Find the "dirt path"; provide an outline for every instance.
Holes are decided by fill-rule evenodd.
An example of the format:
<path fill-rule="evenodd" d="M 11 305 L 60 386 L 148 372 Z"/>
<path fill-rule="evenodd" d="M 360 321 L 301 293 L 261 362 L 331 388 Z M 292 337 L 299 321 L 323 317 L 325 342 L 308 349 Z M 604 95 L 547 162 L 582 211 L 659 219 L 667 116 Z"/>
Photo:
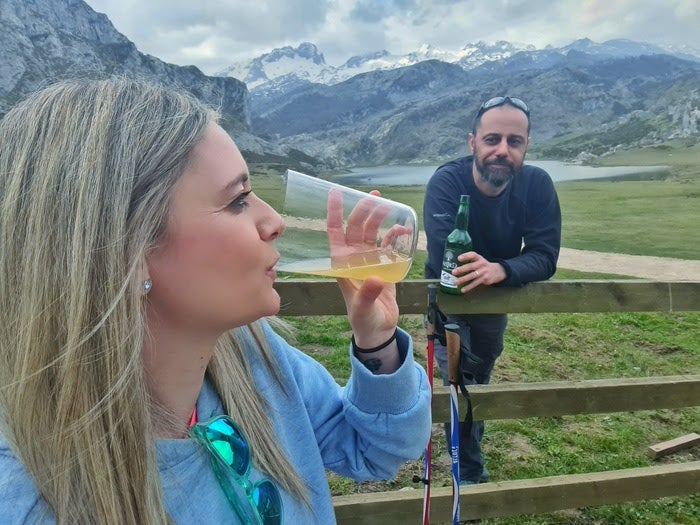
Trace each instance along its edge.
<path fill-rule="evenodd" d="M 700 281 L 700 260 L 688 260 L 647 256 L 642 256 L 588 251 L 566 248 L 562 248 L 559 255 L 558 267 L 580 271 L 606 273 L 635 277 L 660 281 Z"/>
<path fill-rule="evenodd" d="M 566 248 L 561 248 L 558 264 L 559 268 L 588 272 L 603 273 L 661 281 L 700 281 L 700 260 L 689 260 L 646 256 L 642 256 L 588 251 Z M 426 243 L 424 232 L 419 232 L 418 248 L 425 250 Z"/>

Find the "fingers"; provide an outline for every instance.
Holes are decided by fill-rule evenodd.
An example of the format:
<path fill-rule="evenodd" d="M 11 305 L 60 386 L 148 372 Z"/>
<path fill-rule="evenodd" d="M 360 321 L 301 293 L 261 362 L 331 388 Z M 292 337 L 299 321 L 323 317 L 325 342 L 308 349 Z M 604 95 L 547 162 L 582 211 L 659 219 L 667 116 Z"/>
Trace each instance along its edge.
<path fill-rule="evenodd" d="M 466 277 L 467 284 L 461 287 L 461 292 L 464 293 L 468 292 L 471 290 L 482 284 L 486 284 L 485 281 L 485 276 L 478 273 L 478 271 L 474 271 L 467 274 Z M 460 283 L 459 279 L 457 282 Z"/>
<path fill-rule="evenodd" d="M 465 293 L 481 285 L 492 285 L 504 281 L 507 277 L 506 270 L 502 264 L 495 262 L 491 262 L 480 256 L 474 252 L 470 252 L 475 258 L 455 269 L 453 273 L 458 277 L 456 284 L 463 287 L 460 289 Z"/>
<path fill-rule="evenodd" d="M 336 279 L 340 289 L 346 301 L 348 308 L 352 307 L 363 309 L 371 305 L 387 286 L 393 286 L 376 276 L 371 276 L 363 281 L 359 281 L 351 279 L 344 279 L 340 278 Z"/>
<path fill-rule="evenodd" d="M 329 191 L 327 203 L 327 229 L 329 241 L 331 247 L 345 244 L 345 235 L 343 227 L 343 200 L 341 191 L 334 188 Z"/>
<path fill-rule="evenodd" d="M 363 283 L 359 290 L 358 297 L 358 306 L 363 309 L 368 307 L 374 303 L 375 301 L 383 291 L 387 284 L 378 277 L 368 277 Z"/>
<path fill-rule="evenodd" d="M 343 203 L 341 191 L 333 188 L 329 193 L 327 207 L 327 227 L 329 234 L 329 240 L 332 245 L 344 244 L 350 246 L 369 244 L 376 248 L 381 226 L 391 211 L 391 206 L 377 199 L 371 197 L 363 198 L 357 203 L 349 214 L 345 228 L 343 222 Z M 373 196 L 379 196 L 379 191 L 374 190 L 369 193 Z M 390 237 L 389 242 L 398 235 L 398 231 Z"/>
<path fill-rule="evenodd" d="M 400 237 L 405 236 L 413 236 L 413 229 L 399 224 L 395 224 L 385 233 L 382 239 L 381 247 L 382 249 L 386 248 L 390 246 L 394 246 Z"/>
<path fill-rule="evenodd" d="M 348 244 L 356 245 L 364 243 L 376 245 L 380 228 L 384 220 L 391 211 L 391 207 L 374 198 L 364 198 L 358 202 L 351 212 L 348 218 L 346 233 L 346 237 Z"/>
<path fill-rule="evenodd" d="M 364 223 L 364 235 L 363 241 L 366 243 L 370 243 L 376 245 L 379 235 L 379 230 L 383 222 L 391 211 L 391 207 L 386 204 L 379 204 L 371 213 Z"/>
<path fill-rule="evenodd" d="M 458 277 L 456 284 L 461 287 L 462 294 L 475 288 L 481 284 L 487 284 L 486 280 L 489 262 L 475 252 L 468 252 L 459 256 L 459 261 L 464 263 L 457 267 L 452 273 Z"/>

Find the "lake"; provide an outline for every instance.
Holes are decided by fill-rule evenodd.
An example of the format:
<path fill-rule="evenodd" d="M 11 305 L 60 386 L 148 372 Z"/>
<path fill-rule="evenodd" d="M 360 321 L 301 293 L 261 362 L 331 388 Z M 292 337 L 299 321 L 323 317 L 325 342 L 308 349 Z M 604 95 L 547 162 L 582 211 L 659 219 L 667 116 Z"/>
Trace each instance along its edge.
<path fill-rule="evenodd" d="M 669 166 L 636 166 L 596 167 L 573 164 L 550 160 L 533 160 L 526 163 L 547 170 L 554 182 L 561 182 L 597 179 L 609 179 L 618 178 L 625 179 L 646 180 L 656 178 L 668 172 Z M 353 168 L 349 174 L 335 175 L 332 180 L 341 184 L 354 186 L 371 185 L 425 185 L 438 165 L 391 165 L 360 168 Z"/>

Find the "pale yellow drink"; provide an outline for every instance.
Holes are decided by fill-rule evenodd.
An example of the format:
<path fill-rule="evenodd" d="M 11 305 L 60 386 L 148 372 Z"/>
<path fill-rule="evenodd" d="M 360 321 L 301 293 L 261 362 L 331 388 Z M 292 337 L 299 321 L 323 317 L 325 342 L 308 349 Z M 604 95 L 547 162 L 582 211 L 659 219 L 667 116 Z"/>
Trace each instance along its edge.
<path fill-rule="evenodd" d="M 278 267 L 279 271 L 314 275 L 363 280 L 371 276 L 376 276 L 387 282 L 397 282 L 404 278 L 410 267 L 412 259 L 395 254 L 382 254 L 378 256 L 370 257 L 369 261 L 362 257 L 352 257 L 353 261 L 334 259 L 331 264 L 331 258 L 315 259 L 297 262 Z"/>

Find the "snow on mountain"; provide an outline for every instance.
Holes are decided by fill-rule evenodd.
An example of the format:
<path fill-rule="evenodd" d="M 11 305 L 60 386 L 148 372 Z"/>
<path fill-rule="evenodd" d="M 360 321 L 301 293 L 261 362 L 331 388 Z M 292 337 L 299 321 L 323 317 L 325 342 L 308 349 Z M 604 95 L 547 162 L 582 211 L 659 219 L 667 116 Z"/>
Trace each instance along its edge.
<path fill-rule="evenodd" d="M 475 44 L 468 44 L 461 49 L 459 53 L 459 59 L 455 62 L 466 70 L 475 68 L 487 62 L 503 60 L 521 51 L 536 51 L 535 45 L 514 44 L 504 41 L 498 41 L 494 43 L 489 43 L 480 41 Z"/>
<path fill-rule="evenodd" d="M 425 43 L 416 50 L 404 55 L 394 55 L 385 50 L 352 57 L 338 67 L 326 63 L 323 55 L 314 44 L 305 42 L 296 47 L 287 46 L 276 49 L 251 60 L 235 63 L 216 75 L 233 77 L 245 82 L 249 90 L 270 90 L 277 91 L 308 82 L 332 85 L 342 82 L 358 74 L 379 70 L 387 70 L 414 65 L 427 60 L 437 60 L 458 65 L 468 71 L 484 64 L 522 56 L 533 63 L 539 62 L 548 63 L 573 51 L 603 58 L 661 54 L 668 51 L 659 46 L 620 39 L 597 43 L 585 37 L 559 49 L 549 46 L 540 50 L 531 45 L 510 43 L 506 41 L 469 43 L 455 51 L 439 49 Z M 698 59 L 700 51 L 692 49 L 682 49 L 673 53 L 680 57 Z"/>
<path fill-rule="evenodd" d="M 416 50 L 404 55 L 394 55 L 385 50 L 352 57 L 339 67 L 332 66 L 326 63 L 323 55 L 313 43 L 304 42 L 296 48 L 289 46 L 276 49 L 251 60 L 234 63 L 216 75 L 234 77 L 246 83 L 249 90 L 276 85 L 285 77 L 285 82 L 293 75 L 299 80 L 330 85 L 334 85 L 359 74 L 377 70 L 386 70 L 413 65 L 426 60 L 439 60 L 444 62 L 458 64 L 468 70 L 487 61 L 506 58 L 519 51 L 534 49 L 533 46 L 516 45 L 501 41 L 491 44 L 480 41 L 474 44 L 469 44 L 456 51 L 441 50 L 425 43 Z"/>
<path fill-rule="evenodd" d="M 316 82 L 322 81 L 334 68 L 326 64 L 323 56 L 314 44 L 304 42 L 296 48 L 289 46 L 276 49 L 251 60 L 235 63 L 216 75 L 234 77 L 246 83 L 249 90 L 278 78 L 293 74 L 301 79 Z"/>

